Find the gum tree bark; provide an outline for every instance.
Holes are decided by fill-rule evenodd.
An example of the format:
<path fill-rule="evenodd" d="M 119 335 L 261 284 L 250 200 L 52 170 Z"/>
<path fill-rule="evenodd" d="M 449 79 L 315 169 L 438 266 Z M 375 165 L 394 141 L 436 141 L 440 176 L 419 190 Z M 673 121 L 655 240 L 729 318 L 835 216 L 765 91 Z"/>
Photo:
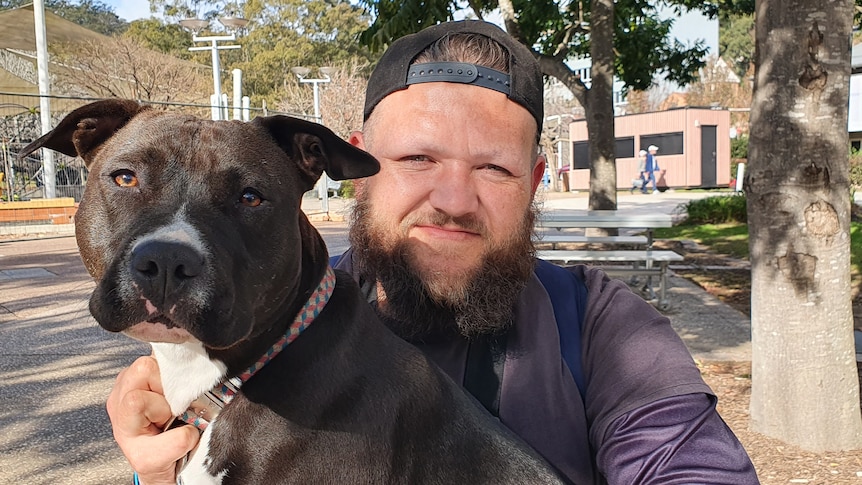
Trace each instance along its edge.
<path fill-rule="evenodd" d="M 853 0 L 756 0 L 755 76 L 748 173 L 745 180 L 747 198 L 752 270 L 752 372 L 751 421 L 753 430 L 813 451 L 853 449 L 862 447 L 862 423 L 854 347 L 850 280 L 848 112 L 851 25 L 853 14 Z"/>
<path fill-rule="evenodd" d="M 617 209 L 616 182 L 616 170 L 614 148 L 615 133 L 613 103 L 614 47 L 614 0 L 591 0 L 592 16 L 590 53 L 592 61 L 591 74 L 592 79 L 590 88 L 587 92 L 585 109 L 590 147 L 590 189 L 589 206 L 590 210 Z"/>

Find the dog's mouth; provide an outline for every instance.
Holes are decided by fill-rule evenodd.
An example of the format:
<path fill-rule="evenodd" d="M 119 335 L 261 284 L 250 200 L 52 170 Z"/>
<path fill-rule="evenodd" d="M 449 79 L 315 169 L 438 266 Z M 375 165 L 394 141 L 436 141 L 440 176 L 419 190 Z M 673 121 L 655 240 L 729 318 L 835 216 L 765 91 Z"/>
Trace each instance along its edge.
<path fill-rule="evenodd" d="M 163 314 L 159 313 L 159 314 L 154 315 L 147 319 L 145 323 L 153 323 L 151 324 L 159 323 L 163 325 L 168 329 L 172 329 L 173 328 L 178 327 L 171 318 Z"/>
<path fill-rule="evenodd" d="M 150 317 L 146 320 L 133 325 L 122 331 L 126 335 L 138 340 L 151 343 L 155 342 L 174 343 L 183 343 L 195 338 L 188 331 L 182 328 L 166 315 L 158 314 Z"/>

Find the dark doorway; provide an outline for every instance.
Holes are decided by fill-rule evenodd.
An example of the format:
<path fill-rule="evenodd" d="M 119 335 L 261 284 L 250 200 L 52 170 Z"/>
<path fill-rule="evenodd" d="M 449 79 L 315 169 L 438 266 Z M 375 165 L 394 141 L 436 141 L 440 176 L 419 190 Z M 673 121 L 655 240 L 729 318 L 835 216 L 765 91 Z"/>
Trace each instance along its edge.
<path fill-rule="evenodd" d="M 713 125 L 701 125 L 701 187 L 716 187 L 717 183 L 717 126 Z"/>

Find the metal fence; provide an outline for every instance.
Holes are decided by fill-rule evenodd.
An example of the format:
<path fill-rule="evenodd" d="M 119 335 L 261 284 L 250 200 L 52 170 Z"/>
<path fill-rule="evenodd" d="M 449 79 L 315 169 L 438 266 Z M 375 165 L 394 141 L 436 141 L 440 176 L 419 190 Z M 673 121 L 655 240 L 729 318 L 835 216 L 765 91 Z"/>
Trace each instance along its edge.
<path fill-rule="evenodd" d="M 36 95 L 0 92 L 0 175 L 0 199 L 5 201 L 44 198 L 44 183 L 42 158 L 39 151 L 18 160 L 18 152 L 41 135 L 40 96 Z M 80 201 L 87 178 L 88 172 L 81 159 L 66 156 L 55 152 L 54 156 L 56 196 L 61 197 L 73 197 L 76 201 Z M 50 100 L 52 112 L 52 126 L 56 126 L 63 117 L 76 108 L 102 98 L 62 96 L 47 96 Z M 211 105 L 138 101 L 142 103 L 157 106 L 163 109 L 176 110 L 203 118 L 210 118 Z M 260 108 L 251 107 L 249 117 L 278 114 L 305 117 L 294 113 L 282 113 Z M 227 107 L 229 113 L 233 107 Z"/>

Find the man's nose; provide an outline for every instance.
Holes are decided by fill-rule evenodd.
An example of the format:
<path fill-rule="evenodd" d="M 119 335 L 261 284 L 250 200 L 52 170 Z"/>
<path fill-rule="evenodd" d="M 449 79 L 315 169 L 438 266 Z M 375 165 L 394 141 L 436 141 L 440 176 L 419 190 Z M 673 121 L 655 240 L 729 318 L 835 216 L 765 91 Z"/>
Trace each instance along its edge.
<path fill-rule="evenodd" d="M 474 213 L 479 209 L 479 199 L 476 184 L 478 183 L 471 170 L 461 167 L 453 167 L 445 169 L 434 179 L 429 201 L 433 208 L 454 218 Z"/>

